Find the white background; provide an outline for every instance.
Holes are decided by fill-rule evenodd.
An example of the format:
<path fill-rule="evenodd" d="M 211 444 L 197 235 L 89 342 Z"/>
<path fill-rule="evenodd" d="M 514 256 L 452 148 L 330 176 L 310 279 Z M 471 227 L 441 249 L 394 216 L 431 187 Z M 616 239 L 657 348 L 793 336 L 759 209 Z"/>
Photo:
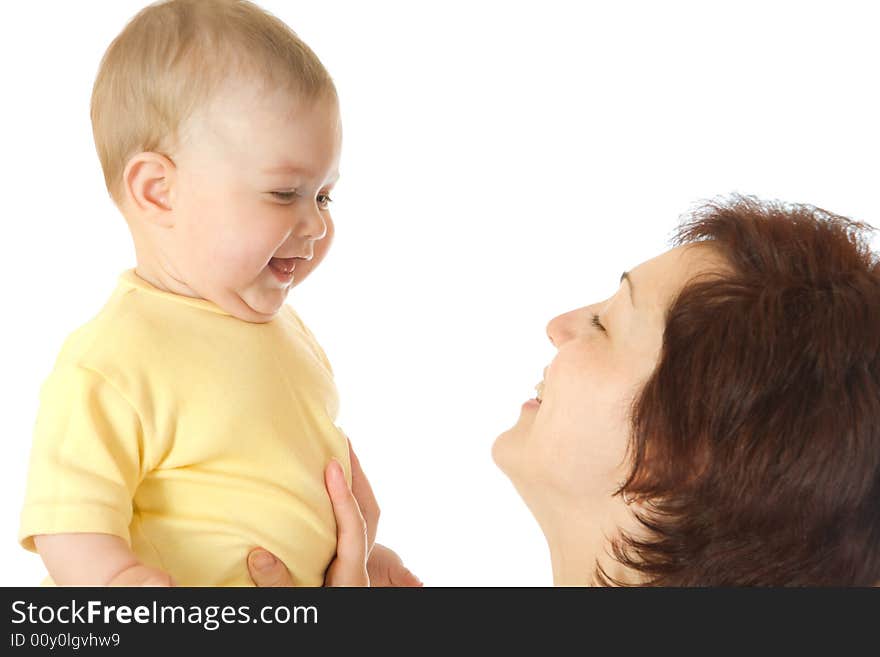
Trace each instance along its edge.
<path fill-rule="evenodd" d="M 621 272 L 662 251 L 680 215 L 698 200 L 734 191 L 818 205 L 880 226 L 877 66 L 880 54 L 870 3 L 744 2 L 362 2 L 265 0 L 262 5 L 289 23 L 316 51 L 338 83 L 345 133 L 341 180 L 333 197 L 338 240 L 323 266 L 288 298 L 320 339 L 334 366 L 342 402 L 340 425 L 352 437 L 384 510 L 378 539 L 396 549 L 428 585 L 550 585 L 547 550 L 538 527 L 489 455 L 494 438 L 513 423 L 553 353 L 543 329 L 554 314 L 610 295 Z M 38 393 L 65 336 L 100 310 L 121 271 L 136 264 L 127 228 L 105 192 L 89 124 L 89 94 L 101 55 L 142 1 L 92 1 L 5 3 L 0 31 L 2 158 L 2 407 L 5 429 L 0 463 L 0 585 L 35 585 L 44 575 L 40 559 L 17 546 L 16 535 Z"/>

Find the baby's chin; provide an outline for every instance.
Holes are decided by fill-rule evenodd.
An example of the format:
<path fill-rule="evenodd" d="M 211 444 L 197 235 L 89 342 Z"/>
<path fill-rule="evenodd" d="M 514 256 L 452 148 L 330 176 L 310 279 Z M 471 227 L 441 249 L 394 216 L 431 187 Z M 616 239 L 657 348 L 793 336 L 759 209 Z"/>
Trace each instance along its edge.
<path fill-rule="evenodd" d="M 281 288 L 257 288 L 253 286 L 238 295 L 242 302 L 242 307 L 235 309 L 228 309 L 228 311 L 240 319 L 251 322 L 264 323 L 272 320 L 282 308 L 289 292 L 289 287 Z"/>

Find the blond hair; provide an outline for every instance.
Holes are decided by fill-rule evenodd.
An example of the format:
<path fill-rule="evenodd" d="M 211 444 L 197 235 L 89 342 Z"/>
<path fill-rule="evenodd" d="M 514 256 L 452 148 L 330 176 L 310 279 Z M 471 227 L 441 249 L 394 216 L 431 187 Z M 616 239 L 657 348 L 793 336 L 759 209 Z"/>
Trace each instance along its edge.
<path fill-rule="evenodd" d="M 124 197 L 122 176 L 128 158 L 142 151 L 168 152 L 179 140 L 181 127 L 196 109 L 209 102 L 225 81 L 233 77 L 269 88 L 289 90 L 306 98 L 337 97 L 332 79 L 317 57 L 284 22 L 247 0 L 165 0 L 150 5 L 139 12 L 113 41 L 103 56 L 93 88 L 91 103 L 91 118 L 96 148 L 110 196 L 119 207 Z"/>

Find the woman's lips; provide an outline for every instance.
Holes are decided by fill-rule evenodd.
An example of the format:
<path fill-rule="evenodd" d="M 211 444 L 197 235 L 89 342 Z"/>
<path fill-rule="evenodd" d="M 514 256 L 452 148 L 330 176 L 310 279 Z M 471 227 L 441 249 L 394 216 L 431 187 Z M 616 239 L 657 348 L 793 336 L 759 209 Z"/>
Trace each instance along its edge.
<path fill-rule="evenodd" d="M 536 397 L 528 400 L 523 404 L 523 409 L 537 409 L 541 405 L 543 398 L 543 394 L 544 382 L 542 381 L 535 386 L 536 393 Z"/>

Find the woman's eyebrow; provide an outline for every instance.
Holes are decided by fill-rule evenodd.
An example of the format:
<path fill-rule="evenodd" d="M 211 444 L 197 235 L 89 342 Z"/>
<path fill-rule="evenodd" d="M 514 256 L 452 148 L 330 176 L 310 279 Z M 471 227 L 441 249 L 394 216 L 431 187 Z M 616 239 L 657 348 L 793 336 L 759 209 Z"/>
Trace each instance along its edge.
<path fill-rule="evenodd" d="M 634 308 L 634 288 L 630 277 L 628 272 L 624 271 L 621 275 L 620 282 L 624 282 L 622 281 L 625 280 L 629 283 L 630 289 L 630 293 L 631 303 Z"/>

